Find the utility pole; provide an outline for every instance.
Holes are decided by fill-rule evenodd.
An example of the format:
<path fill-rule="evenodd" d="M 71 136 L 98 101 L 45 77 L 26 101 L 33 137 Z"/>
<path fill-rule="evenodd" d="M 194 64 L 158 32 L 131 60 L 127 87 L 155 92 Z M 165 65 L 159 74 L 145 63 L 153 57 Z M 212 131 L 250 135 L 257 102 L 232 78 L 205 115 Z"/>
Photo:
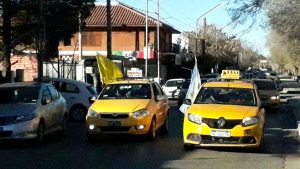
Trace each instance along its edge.
<path fill-rule="evenodd" d="M 160 85 L 160 45 L 159 47 L 160 43 L 159 43 L 160 41 L 160 32 L 159 25 L 160 27 L 160 22 L 159 15 L 160 17 L 159 10 L 159 0 L 157 0 L 157 64 L 158 70 L 157 68 L 158 74 L 158 82 Z"/>
<path fill-rule="evenodd" d="M 145 23 L 146 21 L 145 35 L 145 39 L 146 53 L 144 49 L 144 56 L 146 57 L 145 60 L 145 76 L 147 79 L 148 60 L 148 0 L 146 0 L 146 19 Z"/>
<path fill-rule="evenodd" d="M 79 24 L 78 29 L 78 61 L 81 61 L 82 57 L 82 24 L 81 13 L 81 9 L 79 9 L 78 16 L 78 26 Z"/>
<path fill-rule="evenodd" d="M 112 55 L 112 40 L 111 36 L 112 32 L 111 19 L 111 0 L 107 0 L 107 6 L 106 4 L 107 12 L 107 58 L 111 59 Z"/>
<path fill-rule="evenodd" d="M 206 43 L 205 45 L 206 37 L 206 26 L 207 26 L 206 22 L 206 18 L 204 18 L 203 21 L 203 31 L 202 44 L 201 43 L 202 49 L 202 56 L 204 57 L 206 54 Z"/>
<path fill-rule="evenodd" d="M 11 4 L 10 0 L 4 0 L 3 3 L 3 11 L 2 15 L 3 21 L 3 42 L 4 50 L 5 68 L 5 75 L 6 73 L 5 81 L 8 82 L 12 82 L 11 65 L 10 52 L 11 54 L 11 28 L 12 30 L 11 23 Z"/>

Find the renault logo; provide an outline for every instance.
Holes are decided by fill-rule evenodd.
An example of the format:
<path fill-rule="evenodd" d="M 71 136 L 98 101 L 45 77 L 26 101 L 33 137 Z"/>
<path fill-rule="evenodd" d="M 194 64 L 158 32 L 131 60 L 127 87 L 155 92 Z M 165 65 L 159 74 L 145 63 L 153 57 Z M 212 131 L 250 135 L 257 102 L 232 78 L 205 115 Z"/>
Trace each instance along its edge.
<path fill-rule="evenodd" d="M 226 122 L 226 120 L 222 117 L 218 119 L 217 123 L 217 127 L 220 128 L 224 127 L 224 126 Z"/>

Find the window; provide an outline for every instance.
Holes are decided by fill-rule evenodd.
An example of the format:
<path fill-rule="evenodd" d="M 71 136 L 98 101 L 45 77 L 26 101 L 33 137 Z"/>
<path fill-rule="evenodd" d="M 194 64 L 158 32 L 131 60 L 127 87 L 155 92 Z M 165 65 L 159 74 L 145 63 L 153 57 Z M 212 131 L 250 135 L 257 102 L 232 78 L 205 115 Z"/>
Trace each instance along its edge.
<path fill-rule="evenodd" d="M 64 40 L 64 46 L 71 46 L 71 39 L 67 37 L 65 37 Z"/>
<path fill-rule="evenodd" d="M 147 84 L 111 84 L 113 85 L 109 85 L 104 88 L 99 98 L 100 99 L 150 99 L 151 97 L 151 89 L 149 85 Z"/>
<path fill-rule="evenodd" d="M 78 87 L 74 84 L 63 82 L 60 89 L 61 89 L 60 92 L 75 93 L 79 93 L 80 91 Z"/>
<path fill-rule="evenodd" d="M 157 95 L 162 95 L 163 93 L 162 89 L 161 89 L 157 83 L 152 84 L 154 85 L 154 92 L 158 92 L 157 93 Z M 155 91 L 155 90 L 156 90 L 157 91 Z"/>

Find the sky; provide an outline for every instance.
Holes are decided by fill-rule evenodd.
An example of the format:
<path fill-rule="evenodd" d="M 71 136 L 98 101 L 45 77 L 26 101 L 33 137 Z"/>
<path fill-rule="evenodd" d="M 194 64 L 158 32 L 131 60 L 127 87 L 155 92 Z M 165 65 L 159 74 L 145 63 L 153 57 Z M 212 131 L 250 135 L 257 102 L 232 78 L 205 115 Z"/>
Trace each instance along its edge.
<path fill-rule="evenodd" d="M 226 3 L 224 3 L 206 14 L 205 14 L 205 13 L 226 0 L 159 0 L 160 4 L 160 14 L 162 21 L 172 26 L 180 31 L 195 31 L 198 17 L 200 26 L 203 22 L 204 17 L 207 19 L 207 24 L 215 24 L 218 28 L 222 28 L 231 22 L 230 17 L 226 10 L 230 6 Z M 258 22 L 250 31 L 251 32 L 244 33 L 247 29 L 249 25 L 246 24 L 233 27 L 233 23 L 222 30 L 229 35 L 235 35 L 243 41 L 258 50 L 258 52 L 266 56 L 269 56 L 269 51 L 266 44 L 265 44 L 268 31 L 266 28 L 262 28 Z M 144 11 L 146 11 L 146 0 L 118 0 L 121 2 Z M 157 0 L 148 0 L 148 8 L 149 14 L 155 18 L 158 17 L 153 13 L 157 12 Z M 101 2 L 105 3 L 107 0 L 97 0 L 97 2 Z M 200 18 L 199 17 L 204 14 L 206 15 Z M 111 0 L 112 3 L 117 1 Z"/>

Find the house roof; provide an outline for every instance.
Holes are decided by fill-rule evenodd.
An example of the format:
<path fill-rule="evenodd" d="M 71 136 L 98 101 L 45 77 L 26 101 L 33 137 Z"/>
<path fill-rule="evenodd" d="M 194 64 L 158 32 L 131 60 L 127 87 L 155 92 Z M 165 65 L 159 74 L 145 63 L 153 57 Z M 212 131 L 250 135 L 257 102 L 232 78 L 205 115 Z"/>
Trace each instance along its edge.
<path fill-rule="evenodd" d="M 125 26 L 130 27 L 145 27 L 146 20 L 146 15 L 138 10 L 138 9 L 129 6 L 119 2 L 117 3 L 113 3 L 111 6 L 111 21 L 112 27 L 121 27 Z M 107 27 L 106 4 L 102 4 L 98 3 L 91 11 L 91 15 L 87 18 L 85 19 L 86 27 Z M 174 33 L 179 33 L 181 32 L 175 29 L 171 26 L 165 23 L 161 22 L 160 21 L 160 26 L 169 29 Z M 157 27 L 157 20 L 149 16 L 148 19 L 148 26 L 151 27 Z"/>

